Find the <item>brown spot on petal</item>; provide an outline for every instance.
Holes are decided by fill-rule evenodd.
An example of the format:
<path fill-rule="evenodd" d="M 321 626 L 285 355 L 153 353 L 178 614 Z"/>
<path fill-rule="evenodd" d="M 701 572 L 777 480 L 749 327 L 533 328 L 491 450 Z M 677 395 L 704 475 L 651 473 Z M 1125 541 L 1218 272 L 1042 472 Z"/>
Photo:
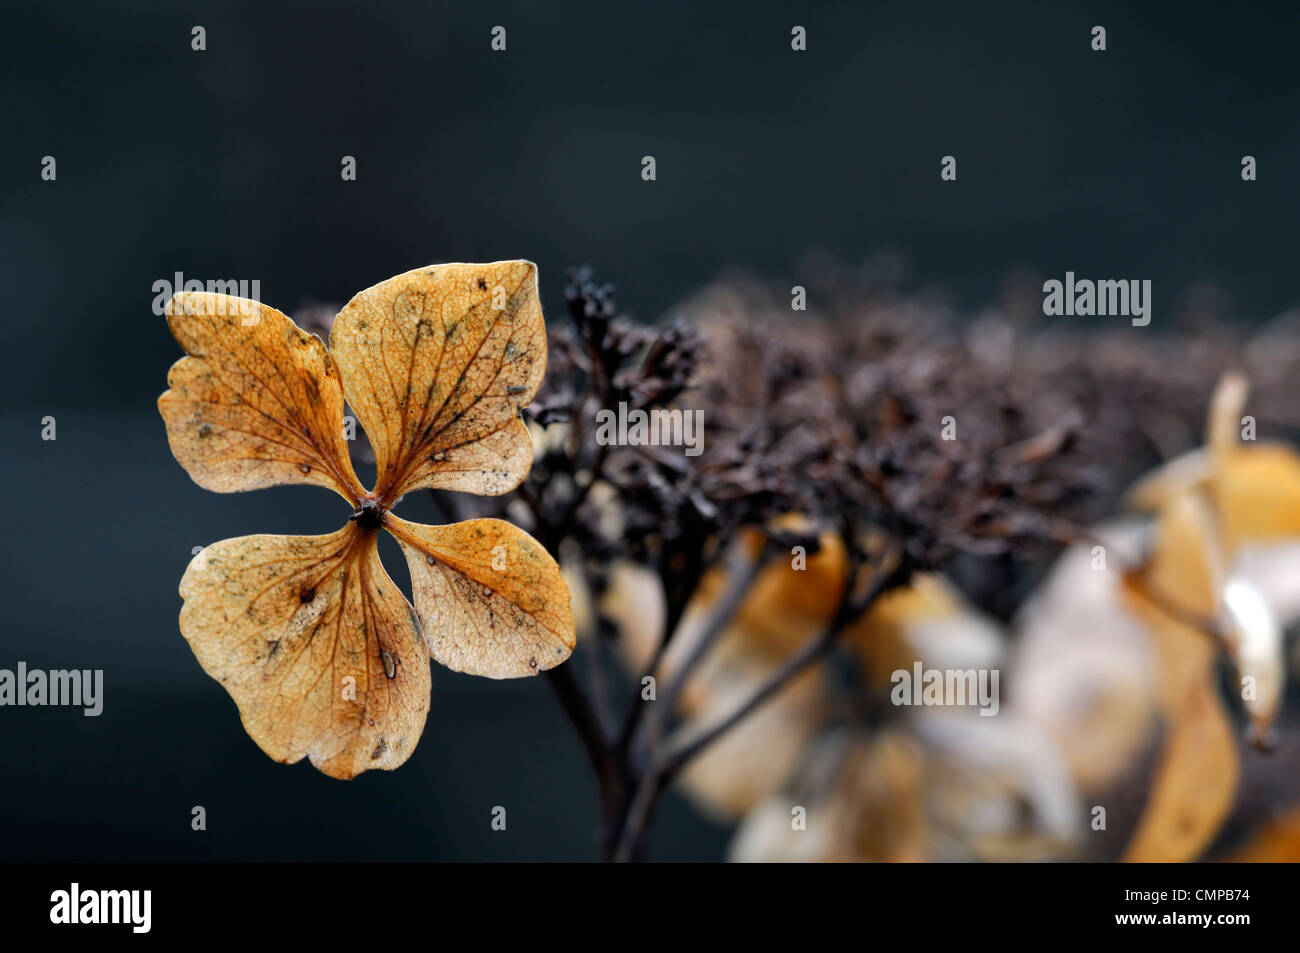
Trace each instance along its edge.
<path fill-rule="evenodd" d="M 188 570 L 181 583 L 181 630 L 205 670 L 222 683 L 235 701 L 248 734 L 274 760 L 291 764 L 307 756 L 318 769 L 336 778 L 350 778 L 368 769 L 397 767 L 409 754 L 424 725 L 430 701 L 429 665 L 403 666 L 401 681 L 394 679 L 400 659 L 417 658 L 428 651 L 402 594 L 378 561 L 377 534 L 349 525 L 329 536 L 251 536 L 221 541 L 205 548 L 206 566 Z M 381 665 L 393 681 L 375 679 Z"/>

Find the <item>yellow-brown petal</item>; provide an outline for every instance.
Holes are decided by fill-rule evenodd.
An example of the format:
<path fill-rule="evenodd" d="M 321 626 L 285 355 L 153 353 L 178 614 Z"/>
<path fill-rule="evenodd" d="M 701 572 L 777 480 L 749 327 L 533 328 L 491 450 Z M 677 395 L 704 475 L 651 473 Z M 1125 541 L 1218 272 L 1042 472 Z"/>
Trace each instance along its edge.
<path fill-rule="evenodd" d="M 1213 840 L 1232 806 L 1240 773 L 1234 732 L 1218 694 L 1214 668 L 1217 648 L 1211 636 L 1191 624 L 1192 617 L 1212 622 L 1222 611 L 1224 577 L 1214 516 L 1206 499 L 1195 493 L 1183 493 L 1168 500 L 1161 509 L 1153 551 L 1145 568 L 1122 577 L 1121 592 L 1126 604 L 1148 628 L 1154 645 L 1159 704 L 1166 724 L 1163 748 L 1142 817 L 1124 855 L 1126 861 L 1194 861 Z"/>
<path fill-rule="evenodd" d="M 284 484 L 313 484 L 330 488 L 352 502 L 364 492 L 353 471 L 343 433 L 343 394 L 338 372 L 321 339 L 298 328 L 285 314 L 257 302 L 211 293 L 186 293 L 173 296 L 167 307 L 168 325 L 187 355 L 171 366 L 167 390 L 158 400 L 173 454 L 199 485 L 218 492 L 237 492 Z"/>
<path fill-rule="evenodd" d="M 490 678 L 508 678 L 536 674 L 561 663 L 570 655 L 576 640 L 569 592 L 556 562 L 536 540 L 512 524 L 497 519 L 478 519 L 437 527 L 406 522 L 388 513 L 385 524 L 401 544 L 411 572 L 414 600 L 431 657 L 451 669 Z"/>
<path fill-rule="evenodd" d="M 1240 772 L 1235 735 L 1219 697 L 1208 680 L 1193 685 L 1176 720 L 1167 726 L 1168 733 L 1139 825 L 1128 844 L 1123 859 L 1132 862 L 1185 862 L 1197 859 L 1211 843 L 1232 808 Z"/>
<path fill-rule="evenodd" d="M 372 768 L 394 769 L 410 756 L 422 731 L 431 699 L 428 657 L 413 610 L 379 563 L 375 534 L 351 525 L 328 536 L 250 536 L 226 540 L 207 547 L 191 562 L 181 582 L 181 630 L 204 669 L 227 689 L 236 703 L 248 734 L 270 757 L 288 764 L 307 756 L 315 767 L 330 776 L 347 779 Z"/>
<path fill-rule="evenodd" d="M 1221 526 L 1225 549 L 1230 556 L 1243 545 L 1252 542 L 1268 542 L 1300 536 L 1300 456 L 1289 447 L 1273 444 L 1242 445 L 1225 458 L 1211 487 Z"/>
<path fill-rule="evenodd" d="M 547 366 L 545 328 L 538 296 L 536 266 L 524 260 L 481 264 L 444 264 L 407 272 L 359 293 L 339 313 L 330 336 L 331 349 L 341 371 L 346 399 L 365 428 L 374 449 L 378 471 L 376 493 L 390 503 L 413 488 L 436 487 L 493 496 L 509 491 L 521 482 L 531 465 L 531 443 L 518 413 L 533 400 Z"/>

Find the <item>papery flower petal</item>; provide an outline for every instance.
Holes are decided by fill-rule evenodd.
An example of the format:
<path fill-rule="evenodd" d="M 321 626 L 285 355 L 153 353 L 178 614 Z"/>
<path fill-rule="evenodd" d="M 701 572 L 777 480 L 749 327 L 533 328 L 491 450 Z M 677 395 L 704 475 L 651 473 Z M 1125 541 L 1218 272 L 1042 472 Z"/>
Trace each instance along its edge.
<path fill-rule="evenodd" d="M 1249 388 L 1246 377 L 1230 371 L 1219 380 L 1211 401 L 1207 431 L 1207 445 L 1215 467 L 1214 478 L 1210 484 L 1220 523 L 1222 543 L 1226 555 L 1231 558 L 1244 543 L 1300 536 L 1300 456 L 1288 446 L 1241 440 Z"/>
<path fill-rule="evenodd" d="M 1300 456 L 1288 447 L 1274 444 L 1243 445 L 1223 463 L 1212 486 L 1213 496 L 1220 520 L 1225 551 L 1231 555 L 1248 542 L 1268 542 L 1300 536 Z"/>
<path fill-rule="evenodd" d="M 1196 493 L 1186 493 L 1168 500 L 1160 512 L 1153 551 L 1146 567 L 1121 579 L 1123 600 L 1151 632 L 1155 656 L 1159 703 L 1165 723 L 1163 748 L 1141 820 L 1126 850 L 1125 860 L 1175 862 L 1195 860 L 1208 846 L 1230 811 L 1240 775 L 1234 732 L 1218 694 L 1214 671 L 1216 648 L 1210 636 L 1192 625 L 1184 613 L 1207 620 L 1218 619 L 1223 605 L 1224 570 L 1218 544 L 1215 517 L 1207 501 Z"/>
<path fill-rule="evenodd" d="M 495 519 L 477 519 L 444 526 L 424 526 L 387 515 L 386 525 L 401 545 L 410 569 L 415 604 L 431 655 L 438 662 L 454 670 L 491 678 L 508 678 L 537 674 L 567 660 L 576 642 L 570 595 L 557 563 L 536 540 L 510 523 Z"/>
<path fill-rule="evenodd" d="M 1286 679 L 1285 637 L 1279 620 L 1258 589 L 1244 578 L 1230 578 L 1224 588 L 1224 602 L 1229 625 L 1231 654 L 1243 686 L 1243 704 L 1251 719 L 1253 736 L 1257 745 L 1266 745 L 1281 706 Z M 1245 679 L 1250 679 L 1251 692 L 1244 691 Z"/>
<path fill-rule="evenodd" d="M 1170 723 L 1143 814 L 1122 859 L 1132 862 L 1184 862 L 1194 860 L 1207 848 L 1231 811 L 1240 772 L 1235 735 L 1219 696 L 1208 681 L 1193 685 L 1178 719 Z"/>
<path fill-rule="evenodd" d="M 157 400 L 174 456 L 200 486 L 219 492 L 236 492 L 283 484 L 311 484 L 329 487 L 351 502 L 364 492 L 352 468 L 343 431 L 343 394 L 338 372 L 321 339 L 298 328 L 285 314 L 257 302 L 211 293 L 186 293 L 173 296 L 166 309 L 171 333 L 189 355 L 174 363 L 168 374 L 169 389 Z"/>
<path fill-rule="evenodd" d="M 421 734 L 430 703 L 430 672 L 428 657 L 413 610 L 379 563 L 375 534 L 352 524 L 328 536 L 250 536 L 226 540 L 207 547 L 191 562 L 181 582 L 181 630 L 204 669 L 227 689 L 238 705 L 245 730 L 270 757 L 290 764 L 306 756 L 322 772 L 344 780 L 372 768 L 393 769 L 408 759 Z"/>
<path fill-rule="evenodd" d="M 406 272 L 359 293 L 342 309 L 331 331 L 330 346 L 341 371 L 346 399 L 365 428 L 374 449 L 378 471 L 376 492 L 386 504 L 416 488 L 433 487 L 494 496 L 518 486 L 532 465 L 531 443 L 518 413 L 533 400 L 547 366 L 545 328 L 537 291 L 536 267 L 528 261 L 506 261 L 487 264 L 447 264 Z"/>

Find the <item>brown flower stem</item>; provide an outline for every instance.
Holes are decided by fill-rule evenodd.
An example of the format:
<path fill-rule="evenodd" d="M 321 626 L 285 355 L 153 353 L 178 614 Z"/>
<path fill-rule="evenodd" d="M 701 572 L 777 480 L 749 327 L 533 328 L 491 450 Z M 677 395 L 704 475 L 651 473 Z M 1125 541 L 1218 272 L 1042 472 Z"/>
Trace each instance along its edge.
<path fill-rule="evenodd" d="M 625 863 L 635 859 L 637 852 L 643 849 L 645 837 L 654 808 L 669 781 L 663 776 L 653 770 L 645 776 L 637 787 L 632 801 L 627 811 L 611 860 L 618 863 Z"/>
<path fill-rule="evenodd" d="M 711 613 L 703 631 L 684 659 L 671 681 L 656 701 L 654 715 L 647 727 L 650 737 L 645 747 L 652 750 L 672 714 L 690 676 L 730 623 L 767 563 L 767 546 L 755 558 L 745 552 L 743 545 L 737 545 L 728 561 L 726 590 Z M 636 731 L 639 712 L 649 706 L 642 702 L 630 715 L 632 748 L 636 748 Z M 657 654 L 654 666 L 647 673 L 654 676 L 662 660 Z M 660 645 L 667 645 L 667 634 Z"/>
<path fill-rule="evenodd" d="M 544 515 L 540 500 L 526 481 L 517 486 L 515 493 L 526 503 L 533 518 L 535 530 L 539 533 L 550 530 L 549 524 Z M 552 546 L 547 547 L 554 555 Z"/>
<path fill-rule="evenodd" d="M 672 572 L 666 567 L 662 567 L 659 573 L 667 604 L 662 636 L 647 671 L 653 672 L 659 668 L 673 635 L 678 629 L 681 620 L 690 601 L 694 596 L 703 573 L 703 567 L 698 574 L 693 574 L 693 585 L 678 587 L 680 591 L 674 594 L 669 592 L 672 581 Z"/>
<path fill-rule="evenodd" d="M 603 843 L 608 836 L 617 813 L 616 803 L 621 785 L 620 771 L 594 711 L 568 665 L 562 664 L 544 673 L 567 716 L 573 725 L 585 750 L 597 779 L 601 798 L 602 828 L 597 839 Z"/>
<path fill-rule="evenodd" d="M 603 372 L 604 366 L 598 351 L 592 342 L 588 341 L 588 355 L 591 361 L 587 384 L 586 393 L 579 405 L 582 411 L 581 419 L 570 421 L 571 458 L 576 464 L 581 458 L 581 449 L 585 441 L 587 420 L 594 419 L 594 412 L 602 407 L 608 407 L 611 401 L 611 382 Z M 601 476 L 609 451 L 609 444 L 597 444 L 595 455 L 586 482 L 579 484 L 574 473 L 574 493 L 557 523 L 561 527 L 567 529 L 591 490 Z M 594 411 L 588 416 L 588 410 L 594 406 Z"/>
<path fill-rule="evenodd" d="M 592 707 L 604 738 L 613 738 L 617 729 L 613 701 L 611 696 L 606 638 L 599 629 L 599 622 L 596 631 L 592 633 L 588 653 L 588 677 Z"/>
<path fill-rule="evenodd" d="M 746 701 L 714 725 L 677 746 L 666 755 L 657 769 L 665 781 L 670 781 L 686 763 L 781 690 L 807 667 L 830 652 L 844 628 L 850 620 L 846 618 L 830 625 L 817 635 L 808 640 L 776 670 L 770 674 Z"/>
<path fill-rule="evenodd" d="M 627 771 L 610 740 L 614 719 L 600 633 L 593 633 L 594 644 L 589 645 L 589 662 L 590 698 L 583 691 L 570 666 L 564 664 L 545 672 L 564 710 L 573 725 L 586 752 L 596 777 L 600 802 L 600 823 L 596 839 L 602 855 L 607 857 L 623 810 L 624 791 L 627 787 Z M 573 520 L 590 490 L 600 477 L 607 454 L 607 446 L 598 447 L 587 481 L 575 486 L 574 494 L 558 518 L 550 518 L 540 496 L 525 482 L 516 489 L 532 513 L 538 538 L 555 559 L 559 560 L 559 542 L 570 534 Z M 581 422 L 573 421 L 573 440 L 580 441 L 582 434 Z"/>
<path fill-rule="evenodd" d="M 1147 601 L 1175 621 L 1206 636 L 1221 651 L 1231 652 L 1230 636 L 1223 619 L 1207 616 L 1180 603 L 1177 599 L 1162 591 L 1143 578 L 1143 566 L 1121 561 L 1119 570 L 1122 577 L 1134 581 Z M 1085 530 L 1076 530 L 1069 535 L 1068 542 L 1106 546 L 1100 537 Z"/>
<path fill-rule="evenodd" d="M 649 819 L 661 794 L 689 761 L 781 690 L 808 666 L 830 652 L 846 627 L 865 613 L 886 592 L 906 583 L 911 573 L 911 564 L 901 549 L 897 549 L 892 570 L 882 571 L 892 555 L 887 552 L 877 565 L 870 584 L 862 596 L 854 597 L 850 590 L 855 573 L 850 573 L 850 584 L 846 589 L 831 620 L 821 632 L 808 640 L 776 670 L 770 674 L 750 697 L 722 720 L 671 750 L 650 767 L 637 787 L 622 825 L 613 858 L 616 862 L 632 860 L 640 848 Z"/>
<path fill-rule="evenodd" d="M 660 559 L 659 575 L 666 602 L 666 611 L 662 633 L 651 660 L 645 667 L 645 673 L 653 674 L 660 669 L 669 646 L 678 630 L 686 609 L 697 590 L 705 572 L 711 567 L 711 561 L 703 554 L 704 546 L 703 541 L 695 541 L 682 552 L 689 562 L 686 571 L 679 574 L 670 570 L 671 558 Z M 618 745 L 621 756 L 627 756 L 647 706 L 637 692 L 633 698 Z M 688 581 L 684 582 L 679 576 L 684 576 Z"/>
<path fill-rule="evenodd" d="M 598 448 L 590 470 L 589 479 L 575 487 L 574 493 L 559 521 L 559 525 L 567 527 L 572 520 L 593 487 L 598 481 L 608 454 L 609 444 L 600 444 Z"/>
<path fill-rule="evenodd" d="M 810 664 L 829 652 L 843 628 L 843 624 L 829 627 L 808 641 L 767 678 L 751 696 L 730 714 L 686 743 L 679 745 L 648 770 L 638 786 L 622 829 L 614 859 L 618 861 L 628 861 L 642 835 L 652 809 L 661 794 L 685 765 L 694 757 L 777 693 Z"/>
<path fill-rule="evenodd" d="M 669 553 L 661 557 L 657 568 L 666 601 L 666 613 L 662 636 L 646 672 L 652 673 L 659 669 L 671 641 L 679 629 L 681 620 L 690 602 L 694 597 L 705 574 L 714 562 L 704 554 L 707 540 L 693 537 L 682 542 Z"/>

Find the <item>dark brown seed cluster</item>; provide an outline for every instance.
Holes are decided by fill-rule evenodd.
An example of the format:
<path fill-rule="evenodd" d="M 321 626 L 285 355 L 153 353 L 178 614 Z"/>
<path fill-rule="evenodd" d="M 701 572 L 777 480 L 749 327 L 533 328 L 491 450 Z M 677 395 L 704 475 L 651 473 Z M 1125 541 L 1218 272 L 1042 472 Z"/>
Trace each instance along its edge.
<path fill-rule="evenodd" d="M 668 591 L 685 599 L 728 540 L 743 526 L 769 527 L 787 513 L 803 514 L 814 529 L 833 528 L 851 541 L 880 536 L 899 540 L 913 566 L 946 570 L 983 608 L 1005 617 L 1051 554 L 1083 527 L 1116 511 L 1125 487 L 1149 468 L 1200 443 L 1209 396 L 1219 375 L 1230 366 L 1246 370 L 1261 435 L 1291 437 L 1300 431 L 1300 410 L 1291 386 L 1300 362 L 1300 316 L 1285 316 L 1251 335 L 1223 318 L 1221 307 L 1204 295 L 1191 295 L 1170 323 L 1179 333 L 1072 325 L 1044 317 L 1036 285 L 1010 283 L 1004 299 L 976 316 L 955 314 L 938 297 L 897 291 L 898 269 L 886 258 L 855 269 L 812 258 L 798 278 L 808 305 L 796 311 L 791 290 L 741 276 L 720 281 L 680 305 L 667 322 L 647 326 L 620 314 L 612 285 L 597 283 L 589 268 L 571 270 L 565 289 L 567 323 L 549 328 L 549 370 L 537 398 L 523 413 L 540 437 L 538 457 L 524 486 L 503 498 L 469 500 L 434 492 L 449 518 L 501 515 L 526 525 L 555 554 L 568 539 L 599 585 L 602 567 L 620 556 L 657 568 Z M 703 411 L 703 451 L 691 457 L 675 446 L 600 446 L 595 439 L 596 413 L 624 404 L 630 409 Z M 301 326 L 327 337 L 334 308 L 323 304 L 298 311 Z M 354 458 L 371 461 L 359 428 Z"/>

